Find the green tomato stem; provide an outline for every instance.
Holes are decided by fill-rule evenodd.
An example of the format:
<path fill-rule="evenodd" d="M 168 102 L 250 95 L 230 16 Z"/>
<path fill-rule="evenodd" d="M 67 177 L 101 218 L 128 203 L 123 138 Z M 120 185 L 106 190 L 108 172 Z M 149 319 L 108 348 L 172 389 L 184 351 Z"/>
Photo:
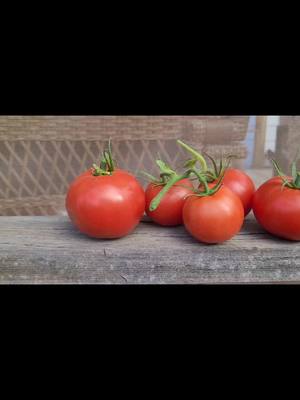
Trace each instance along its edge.
<path fill-rule="evenodd" d="M 198 190 L 195 190 L 195 195 L 201 197 L 205 197 L 214 195 L 220 188 L 221 188 L 224 177 L 225 171 L 224 169 L 223 171 L 214 187 L 210 189 L 207 182 L 207 178 L 206 174 L 202 174 L 198 171 L 195 169 L 191 169 L 190 172 L 197 176 L 198 181 L 203 184 L 205 190 L 202 192 Z"/>
<path fill-rule="evenodd" d="M 107 175 L 111 175 L 115 169 L 114 162 L 112 155 L 112 153 L 111 140 L 109 139 L 108 145 L 108 149 L 104 149 L 102 158 L 100 162 L 100 167 L 95 164 L 93 164 L 94 172 L 93 170 L 93 175 L 96 176 Z"/>
<path fill-rule="evenodd" d="M 149 209 L 151 211 L 155 211 L 159 205 L 161 201 L 165 195 L 171 188 L 174 185 L 179 181 L 188 177 L 187 173 L 183 174 L 185 175 L 178 176 L 180 175 L 175 174 L 172 176 L 170 178 L 163 188 L 162 189 L 152 201 L 151 201 Z"/>
<path fill-rule="evenodd" d="M 208 186 L 208 184 L 206 178 L 202 176 L 201 175 L 197 170 L 194 169 L 190 171 L 195 174 L 200 182 L 204 185 L 205 189 L 205 193 L 208 194 L 210 190 Z"/>
<path fill-rule="evenodd" d="M 207 169 L 207 164 L 203 156 L 195 150 L 180 140 L 177 140 L 177 143 L 182 146 L 182 147 L 193 155 L 199 162 L 203 171 L 206 172 L 208 168 Z"/>

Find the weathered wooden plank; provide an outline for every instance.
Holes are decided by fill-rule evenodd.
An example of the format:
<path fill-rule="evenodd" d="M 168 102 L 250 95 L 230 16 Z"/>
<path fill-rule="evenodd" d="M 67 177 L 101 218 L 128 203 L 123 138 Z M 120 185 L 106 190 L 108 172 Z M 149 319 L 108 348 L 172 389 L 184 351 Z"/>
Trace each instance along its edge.
<path fill-rule="evenodd" d="M 154 284 L 170 283 L 168 284 L 227 283 L 300 282 L 300 244 L 273 238 L 261 229 L 251 215 L 246 220 L 242 231 L 233 239 L 221 245 L 206 245 L 198 243 L 186 233 L 183 227 L 171 228 L 163 228 L 143 221 L 132 234 L 120 240 L 94 240 L 83 235 L 74 229 L 66 217 L 0 217 L 0 283 L 109 283 L 124 284 L 129 283 Z"/>

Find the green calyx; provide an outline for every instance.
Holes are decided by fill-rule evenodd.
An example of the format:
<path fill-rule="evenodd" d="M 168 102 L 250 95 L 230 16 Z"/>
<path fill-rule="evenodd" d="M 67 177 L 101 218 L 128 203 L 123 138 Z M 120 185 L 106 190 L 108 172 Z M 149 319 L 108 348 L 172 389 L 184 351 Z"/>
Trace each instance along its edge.
<path fill-rule="evenodd" d="M 177 183 L 181 180 L 188 178 L 198 180 L 200 185 L 200 189 L 193 189 L 189 187 L 193 195 L 201 197 L 210 196 L 214 195 L 221 187 L 225 173 L 230 164 L 230 162 L 233 156 L 228 157 L 225 161 L 221 160 L 218 166 L 216 162 L 212 157 L 206 154 L 206 156 L 210 159 L 213 168 L 210 170 L 204 157 L 199 152 L 180 140 L 177 140 L 177 143 L 192 155 L 192 158 L 186 161 L 184 165 L 186 169 L 181 175 L 177 174 L 173 169 L 161 160 L 157 160 L 156 163 L 160 170 L 160 178 L 158 179 L 147 173 L 142 173 L 154 184 L 164 186 L 161 190 L 151 202 L 149 208 L 150 212 L 156 210 L 166 193 Z M 216 181 L 216 183 L 211 189 L 208 184 Z M 196 168 L 197 164 L 200 164 L 200 169 Z"/>
<path fill-rule="evenodd" d="M 202 196 L 210 196 L 217 192 L 220 189 L 224 175 L 225 170 L 222 175 L 216 184 L 213 188 L 209 188 L 206 173 L 195 168 L 195 163 L 191 162 L 185 163 L 185 167 L 189 167 L 186 171 L 179 175 L 170 167 L 161 160 L 157 160 L 156 162 L 160 170 L 160 180 L 156 179 L 149 174 L 145 174 L 154 184 L 163 186 L 161 190 L 157 195 L 151 202 L 149 208 L 150 211 L 155 211 L 158 207 L 163 198 L 169 190 L 181 180 L 189 178 L 194 175 L 199 182 L 203 185 L 205 191 L 202 191 L 188 187 L 193 193 L 190 195 Z"/>
<path fill-rule="evenodd" d="M 221 187 L 225 172 L 225 169 L 222 174 L 219 178 L 216 184 L 211 188 L 209 187 L 206 176 L 195 169 L 194 168 L 190 168 L 181 175 L 176 174 L 176 173 L 169 177 L 168 181 L 164 185 L 162 189 L 158 194 L 151 202 L 149 208 L 150 211 L 155 211 L 159 205 L 161 201 L 167 192 L 178 182 L 182 180 L 190 177 L 191 175 L 195 175 L 196 177 L 203 186 L 204 190 L 188 188 L 192 191 L 191 195 L 186 196 L 192 196 L 205 197 L 214 195 Z"/>
<path fill-rule="evenodd" d="M 109 140 L 108 145 L 108 146 L 103 152 L 102 158 L 100 162 L 100 165 L 93 164 L 93 173 L 92 171 L 93 176 L 99 176 L 112 175 L 112 174 L 115 169 L 115 161 L 113 160 L 112 153 L 111 140 Z"/>
<path fill-rule="evenodd" d="M 209 159 L 211 161 L 213 168 L 213 170 L 207 170 L 206 174 L 209 180 L 210 178 L 212 182 L 216 180 L 222 176 L 224 176 L 225 171 L 230 167 L 231 161 L 231 160 L 236 157 L 234 155 L 230 155 L 224 159 L 221 156 L 221 158 L 218 165 L 214 158 L 209 155 L 206 153 L 204 153 Z"/>
<path fill-rule="evenodd" d="M 204 156 L 194 149 L 180 140 L 177 140 L 177 143 L 191 154 L 194 157 L 185 163 L 185 167 L 190 168 L 190 174 L 194 174 L 199 182 L 201 189 L 203 188 L 204 190 L 195 189 L 193 195 L 202 197 L 215 195 L 214 194 L 221 188 L 225 173 L 231 162 L 231 160 L 235 156 L 228 156 L 225 161 L 221 158 L 218 166 L 214 158 L 206 153 L 203 154 L 210 160 L 213 169 L 209 169 Z M 211 189 L 208 185 L 208 183 L 214 182 L 217 181 L 215 185 Z M 197 162 L 200 164 L 200 170 L 196 169 Z"/>
<path fill-rule="evenodd" d="M 216 193 L 218 192 L 222 185 L 224 177 L 226 170 L 226 168 L 224 168 L 215 185 L 211 188 L 209 186 L 207 180 L 207 176 L 199 174 L 199 172 L 195 170 L 191 172 L 196 175 L 198 180 L 199 180 L 201 189 L 194 189 L 192 196 L 205 197 L 212 196 Z M 203 188 L 205 190 L 200 190 Z"/>
<path fill-rule="evenodd" d="M 295 160 L 292 164 L 292 180 L 289 179 L 282 171 L 278 163 L 273 159 L 270 161 L 272 161 L 274 168 L 279 177 L 282 179 L 283 183 L 282 187 L 287 187 L 291 189 L 295 189 L 300 190 L 300 173 L 297 169 L 297 165 Z"/>
<path fill-rule="evenodd" d="M 209 169 L 205 159 L 202 154 L 201 154 L 196 150 L 190 146 L 186 144 L 180 140 L 177 140 L 177 143 L 191 154 L 193 158 L 188 160 L 185 164 L 185 168 L 186 167 L 194 169 L 198 162 L 200 165 L 200 170 L 201 174 L 206 176 L 208 182 L 212 182 L 220 178 L 224 173 L 229 166 L 232 160 L 235 156 L 231 155 L 226 158 L 224 162 L 222 157 L 218 165 L 214 158 L 207 154 L 208 153 L 203 153 L 210 161 L 212 165 L 212 169 Z"/>

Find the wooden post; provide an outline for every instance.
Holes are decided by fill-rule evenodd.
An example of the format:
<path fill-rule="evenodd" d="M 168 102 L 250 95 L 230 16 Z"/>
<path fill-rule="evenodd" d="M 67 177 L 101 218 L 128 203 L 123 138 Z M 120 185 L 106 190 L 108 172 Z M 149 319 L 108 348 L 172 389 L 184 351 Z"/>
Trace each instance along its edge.
<path fill-rule="evenodd" d="M 257 116 L 256 119 L 256 123 L 255 144 L 254 153 L 253 168 L 262 168 L 264 167 L 265 159 L 265 144 L 266 138 L 267 122 L 268 116 Z"/>

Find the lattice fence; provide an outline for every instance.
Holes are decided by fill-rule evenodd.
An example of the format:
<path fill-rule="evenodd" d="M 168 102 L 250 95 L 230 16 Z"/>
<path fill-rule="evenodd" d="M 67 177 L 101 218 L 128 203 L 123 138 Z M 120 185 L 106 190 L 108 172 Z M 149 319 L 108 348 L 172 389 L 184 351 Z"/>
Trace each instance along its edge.
<path fill-rule="evenodd" d="M 107 139 L 112 137 L 114 156 L 118 161 L 119 166 L 139 175 L 140 170 L 146 170 L 152 174 L 156 173 L 154 161 L 158 155 L 175 167 L 180 167 L 186 155 L 176 144 L 176 139 L 180 138 L 214 155 L 235 153 L 241 159 L 246 157 L 245 146 L 240 143 L 247 131 L 247 118 L 231 118 L 175 117 L 0 117 L 0 215 L 51 215 L 63 212 L 65 194 L 70 183 L 77 175 L 87 169 L 97 160 Z M 222 144 L 224 137 L 229 138 L 226 145 Z"/>

